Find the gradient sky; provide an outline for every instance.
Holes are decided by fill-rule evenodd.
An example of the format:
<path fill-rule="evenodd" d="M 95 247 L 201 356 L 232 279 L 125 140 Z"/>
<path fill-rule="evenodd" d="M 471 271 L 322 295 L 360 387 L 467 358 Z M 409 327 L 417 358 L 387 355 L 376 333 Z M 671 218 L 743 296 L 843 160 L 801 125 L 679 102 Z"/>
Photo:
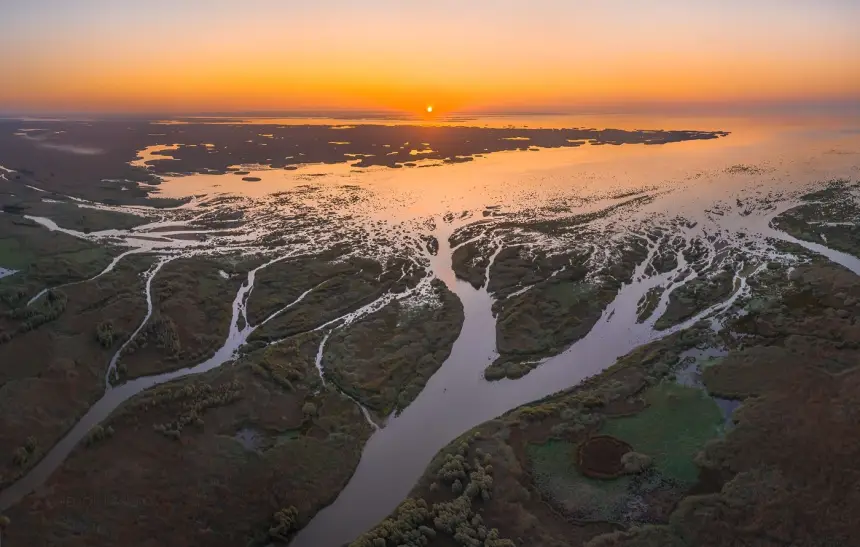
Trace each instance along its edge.
<path fill-rule="evenodd" d="M 0 4 L 0 111 L 122 111 L 185 112 L 249 110 L 350 109 L 418 111 L 432 103 L 438 111 L 566 110 L 583 106 L 628 104 L 775 101 L 860 101 L 860 0 L 441 0 L 420 2 L 407 0 L 233 0 L 20 0 Z"/>

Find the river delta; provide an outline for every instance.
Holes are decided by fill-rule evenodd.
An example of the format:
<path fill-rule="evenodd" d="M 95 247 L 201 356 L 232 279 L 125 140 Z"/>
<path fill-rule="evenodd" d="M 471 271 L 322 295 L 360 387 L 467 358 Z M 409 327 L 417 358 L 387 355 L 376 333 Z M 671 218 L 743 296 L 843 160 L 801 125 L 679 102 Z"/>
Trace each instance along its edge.
<path fill-rule="evenodd" d="M 860 133 L 843 120 L 628 120 L 610 117 L 587 128 L 555 121 L 542 129 L 478 124 L 428 126 L 391 123 L 211 120 L 70 122 L 0 120 L 0 515 L 8 545 L 162 545 L 338 547 L 435 546 L 853 545 L 860 542 L 854 519 L 860 498 L 835 486 L 857 482 L 860 339 Z"/>

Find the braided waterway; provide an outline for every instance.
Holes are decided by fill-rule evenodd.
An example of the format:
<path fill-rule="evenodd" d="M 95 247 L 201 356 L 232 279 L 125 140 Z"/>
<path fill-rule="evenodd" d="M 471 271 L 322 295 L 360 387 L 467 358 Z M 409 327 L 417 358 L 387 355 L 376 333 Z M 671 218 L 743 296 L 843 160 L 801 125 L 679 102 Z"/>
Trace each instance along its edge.
<path fill-rule="evenodd" d="M 754 266 L 746 275 L 737 268 L 731 296 L 670 329 L 655 330 L 654 323 L 665 311 L 671 290 L 665 290 L 653 315 L 642 323 L 637 323 L 637 304 L 651 288 L 666 284 L 688 268 L 682 252 L 678 252 L 678 267 L 667 273 L 648 276 L 645 271 L 657 247 L 651 246 L 648 258 L 639 265 L 631 283 L 624 285 L 592 330 L 563 353 L 549 359 L 522 379 L 487 382 L 482 372 L 497 355 L 495 345 L 495 321 L 491 311 L 493 299 L 484 287 L 476 290 L 469 284 L 454 278 L 446 246 L 442 243 L 439 254 L 444 258 L 434 261 L 435 271 L 460 298 L 464 305 L 466 320 L 451 355 L 429 382 L 418 398 L 403 412 L 390 420 L 369 439 L 355 474 L 334 503 L 319 513 L 299 534 L 290 547 L 337 546 L 347 543 L 386 517 L 404 499 L 438 450 L 471 428 L 526 403 L 543 398 L 598 373 L 635 348 L 688 328 L 705 318 L 717 318 L 739 298 L 748 294 L 747 279 L 762 270 L 765 264 L 760 260 L 753 261 Z M 798 240 L 768 226 L 769 215 L 760 219 L 758 235 L 799 244 L 840 264 L 860 275 L 860 259 L 816 244 Z M 671 286 L 676 289 L 694 278 L 690 277 Z M 711 245 L 710 255 L 717 253 Z"/>
<path fill-rule="evenodd" d="M 336 165 L 326 170 L 314 165 L 293 172 L 251 171 L 262 180 L 244 188 L 228 187 L 226 175 L 198 175 L 166 179 L 162 191 L 165 196 L 202 196 L 177 209 L 158 212 L 160 218 L 142 227 L 85 234 L 61 228 L 47 218 L 32 218 L 47 229 L 63 231 L 76 237 L 128 247 L 100 275 L 104 275 L 130 254 L 156 255 L 156 260 L 143 276 L 148 318 L 152 311 L 152 282 L 166 262 L 188 256 L 218 256 L 228 251 L 262 254 L 263 263 L 250 271 L 233 299 L 230 331 L 216 355 L 192 367 L 112 385 L 109 379 L 124 345 L 106 366 L 106 393 L 32 470 L 0 494 L 0 509 L 6 508 L 43 485 L 93 427 L 106 419 L 118 406 L 143 390 L 186 376 L 202 373 L 232 361 L 257 325 L 248 324 L 246 309 L 258 271 L 278 262 L 321 251 L 343 241 L 355 243 L 354 253 L 378 258 L 394 251 L 428 267 L 428 276 L 414 293 L 433 278 L 441 279 L 462 301 L 466 318 L 449 357 L 407 409 L 379 424 L 362 408 L 376 430 L 367 443 L 355 474 L 335 502 L 319 513 L 292 543 L 293 547 L 334 547 L 347 543 L 389 514 L 410 490 L 436 452 L 465 431 L 514 408 L 573 385 L 602 370 L 634 348 L 690 326 L 703 318 L 719 319 L 748 289 L 748 281 L 769 260 L 780 257 L 767 238 L 795 242 L 860 274 L 860 260 L 817 244 L 798 241 L 769 227 L 771 218 L 795 204 L 794 197 L 814 183 L 856 174 L 858 137 L 832 130 L 804 140 L 782 126 L 776 130 L 735 131 L 726 139 L 659 146 L 585 147 L 581 149 L 499 153 L 468 164 L 406 170 L 372 169 L 360 174 Z M 519 380 L 485 381 L 483 371 L 496 356 L 496 326 L 492 311 L 495 295 L 457 279 L 452 268 L 450 235 L 478 221 L 489 227 L 478 236 L 497 252 L 510 243 L 544 250 L 580 245 L 596 249 L 591 267 L 598 268 L 614 258 L 609 251 L 637 238 L 647 243 L 648 253 L 587 335 Z M 672 329 L 656 331 L 653 324 L 667 307 L 669 294 L 694 278 L 678 276 L 688 268 L 683 251 L 696 241 L 705 246 L 705 273 L 728 265 L 735 272 L 732 295 Z M 623 203 L 631 191 L 650 200 L 591 220 L 576 240 L 522 234 L 522 230 L 492 230 L 499 223 L 598 211 Z M 671 272 L 656 273 L 648 267 L 661 245 L 646 235 L 657 227 L 685 242 L 676 252 L 678 264 Z M 327 334 L 379 309 L 391 299 L 412 297 L 412 292 L 399 295 L 387 293 L 369 305 L 316 328 Z M 636 322 L 639 299 L 656 286 L 668 287 L 648 321 Z M 246 220 L 238 226 L 206 226 L 199 222 L 236 209 L 244 211 Z M 300 232 L 302 236 L 274 247 L 259 245 L 259 237 L 286 230 Z M 364 233 L 385 240 L 388 245 L 361 246 Z M 439 242 L 438 252 L 430 253 L 420 242 L 431 235 Z M 510 216 L 483 215 L 489 205 Z M 219 193 L 238 194 L 234 201 L 219 201 Z M 152 210 L 119 208 L 137 214 L 156 215 Z M 317 359 L 321 375 L 326 366 L 321 347 Z M 725 247 L 732 250 L 734 262 L 726 262 Z M 299 305 L 312 288 L 288 306 Z M 318 189 L 312 196 L 306 191 L 310 182 Z"/>

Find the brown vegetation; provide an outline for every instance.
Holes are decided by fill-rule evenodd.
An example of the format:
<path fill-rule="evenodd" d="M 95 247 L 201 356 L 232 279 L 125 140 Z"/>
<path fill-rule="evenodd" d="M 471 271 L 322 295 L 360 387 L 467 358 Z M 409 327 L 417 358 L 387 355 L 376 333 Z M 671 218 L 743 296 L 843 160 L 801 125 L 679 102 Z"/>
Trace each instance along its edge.
<path fill-rule="evenodd" d="M 460 332 L 463 321 L 463 308 L 458 298 L 440 280 L 433 280 L 433 299 L 427 303 L 417 302 L 408 307 L 399 301 L 393 301 L 377 312 L 346 328 L 336 331 L 328 341 L 323 358 L 326 375 L 342 389 L 382 416 L 404 408 L 420 393 L 427 381 L 450 355 L 451 349 Z"/>
<path fill-rule="evenodd" d="M 0 344 L 0 454 L 6 453 L 7 458 L 0 458 L 0 484 L 8 484 L 35 463 L 86 411 L 103 393 L 106 368 L 119 342 L 127 337 L 143 318 L 146 308 L 140 274 L 149 266 L 149 259 L 144 257 L 129 257 L 118 265 L 115 270 L 96 280 L 69 286 L 44 296 L 31 307 L 27 307 L 24 298 L 13 311 L 0 316 L 0 331 L 13 334 L 6 343 Z M 31 437 L 36 439 L 36 447 L 26 450 L 26 456 L 18 450 Z M 107 322 L 111 325 L 110 345 L 105 333 Z M 101 325 L 103 335 L 100 341 L 97 334 Z"/>
<path fill-rule="evenodd" d="M 632 447 L 624 441 L 608 435 L 598 435 L 589 438 L 579 444 L 576 455 L 578 468 L 585 476 L 600 479 L 609 479 L 618 477 L 625 472 L 625 467 L 622 461 L 623 456 L 632 451 Z"/>
<path fill-rule="evenodd" d="M 538 275 L 545 278 L 536 282 L 526 292 L 495 301 L 494 310 L 497 314 L 496 332 L 499 357 L 484 372 L 488 380 L 522 377 L 538 365 L 543 358 L 557 354 L 587 334 L 598 320 L 606 307 L 614 298 L 622 283 L 629 281 L 637 264 L 647 257 L 647 250 L 637 239 L 618 250 L 618 259 L 594 274 L 593 281 L 585 281 L 588 270 L 585 264 L 589 255 L 576 251 L 563 255 L 537 257 L 543 265 Z M 502 279 L 495 281 L 495 286 L 504 291 L 516 282 L 510 275 L 521 268 L 522 256 L 514 253 L 506 254 L 503 250 L 492 267 L 491 280 L 497 270 L 503 274 Z M 549 269 L 559 265 L 564 268 L 553 271 Z"/>
<path fill-rule="evenodd" d="M 141 393 L 118 409 L 87 446 L 78 448 L 50 479 L 47 487 L 53 492 L 49 500 L 33 494 L 8 512 L 13 522 L 4 538 L 11 544 L 83 546 L 143 545 L 151 537 L 172 545 L 212 546 L 261 545 L 287 540 L 321 508 L 331 502 L 352 474 L 370 430 L 356 405 L 342 396 L 321 388 L 313 360 L 321 335 L 305 335 L 243 357 L 238 363 Z M 290 389 L 257 371 L 288 366 L 298 373 Z M 242 431 L 253 430 L 260 439 L 254 448 L 243 444 L 236 435 Z M 305 411 L 311 403 L 315 412 Z"/>
<path fill-rule="evenodd" d="M 172 261 L 163 266 L 152 282 L 153 313 L 145 326 L 124 350 L 118 365 L 119 379 L 139 377 L 181 368 L 201 362 L 213 354 L 224 342 L 229 331 L 233 299 L 244 277 L 234 275 L 225 280 L 218 271 L 231 268 L 219 261 L 201 258 L 187 258 Z"/>

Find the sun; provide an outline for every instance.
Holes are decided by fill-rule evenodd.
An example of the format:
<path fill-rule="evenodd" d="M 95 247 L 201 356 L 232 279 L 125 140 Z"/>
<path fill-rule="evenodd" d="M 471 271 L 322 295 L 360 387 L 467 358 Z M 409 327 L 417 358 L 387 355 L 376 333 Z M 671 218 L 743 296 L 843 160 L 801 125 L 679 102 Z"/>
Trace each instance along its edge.
<path fill-rule="evenodd" d="M 428 113 L 432 113 L 433 111 L 433 107 L 432 105 L 428 105 L 426 108 L 426 112 Z"/>

